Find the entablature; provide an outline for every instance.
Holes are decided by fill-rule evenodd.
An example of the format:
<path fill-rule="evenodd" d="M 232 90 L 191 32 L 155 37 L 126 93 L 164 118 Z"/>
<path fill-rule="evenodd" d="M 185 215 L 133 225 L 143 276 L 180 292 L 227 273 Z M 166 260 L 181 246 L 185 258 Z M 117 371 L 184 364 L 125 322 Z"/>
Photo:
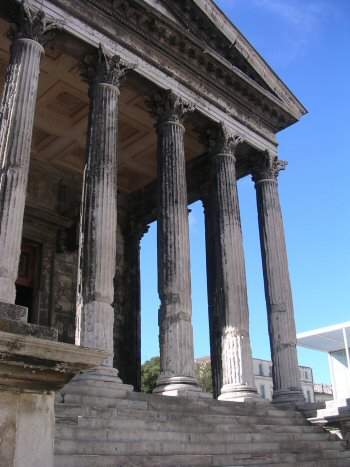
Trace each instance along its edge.
<path fill-rule="evenodd" d="M 76 1 L 73 6 L 69 0 L 57 0 L 45 1 L 33 0 L 29 2 L 35 7 L 44 9 L 45 13 L 60 23 L 63 30 L 88 45 L 96 47 L 101 43 L 113 54 L 117 54 L 129 62 L 136 64 L 138 75 L 160 87 L 172 89 L 182 97 L 196 104 L 197 110 L 214 122 L 224 122 L 231 130 L 244 135 L 253 147 L 260 150 L 276 151 L 275 128 L 261 116 L 256 113 L 256 106 L 251 102 L 239 102 L 228 88 L 224 77 L 221 85 L 215 69 L 211 75 L 208 71 L 199 73 L 196 67 L 188 64 L 187 56 L 180 58 L 187 63 L 177 66 L 173 65 L 180 55 L 177 51 L 170 54 L 169 47 L 160 47 L 164 54 L 157 53 L 153 45 L 147 44 L 146 37 L 141 34 L 137 36 L 130 26 L 118 21 L 118 15 L 111 15 L 112 1 L 97 2 L 93 0 L 86 2 Z M 203 56 L 210 56 L 207 51 Z M 86 7 L 89 2 L 90 8 Z M 139 39 L 144 37 L 143 41 Z"/>

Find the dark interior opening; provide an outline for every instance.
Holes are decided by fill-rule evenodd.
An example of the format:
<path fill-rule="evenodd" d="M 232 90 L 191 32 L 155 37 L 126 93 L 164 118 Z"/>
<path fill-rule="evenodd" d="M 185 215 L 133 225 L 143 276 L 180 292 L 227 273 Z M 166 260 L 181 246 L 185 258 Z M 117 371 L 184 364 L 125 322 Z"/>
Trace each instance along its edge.
<path fill-rule="evenodd" d="M 29 287 L 27 287 L 16 284 L 16 304 L 19 305 L 23 306 L 28 308 L 28 321 L 32 323 L 33 317 L 33 297 L 34 293 L 33 288 Z"/>
<path fill-rule="evenodd" d="M 16 283 L 16 299 L 15 303 L 28 308 L 28 321 L 33 323 L 36 322 L 36 303 L 38 283 L 40 252 L 40 244 L 23 239 L 22 243 L 20 260 L 18 273 L 18 277 Z"/>

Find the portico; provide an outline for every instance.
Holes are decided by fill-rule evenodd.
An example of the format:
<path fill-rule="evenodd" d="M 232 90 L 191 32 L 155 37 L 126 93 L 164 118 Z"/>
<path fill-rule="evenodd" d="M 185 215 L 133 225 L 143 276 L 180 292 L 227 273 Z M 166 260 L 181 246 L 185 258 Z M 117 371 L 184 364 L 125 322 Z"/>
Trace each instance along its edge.
<path fill-rule="evenodd" d="M 216 394 L 220 399 L 242 401 L 258 399 L 254 388 L 243 245 L 236 180 L 250 174 L 255 182 L 274 381 L 275 402 L 296 402 L 303 399 L 298 371 L 294 317 L 277 177 L 286 164 L 278 159 L 275 133 L 297 121 L 306 111 L 241 36 L 232 49 L 231 37 L 238 32 L 222 17 L 222 31 L 196 4 L 184 9 L 193 19 L 193 31 L 188 35 L 182 31 L 180 6 L 165 1 L 167 14 L 147 2 L 89 2 L 88 8 L 77 6 L 75 13 L 67 0 L 57 0 L 0 6 L 2 101 L 0 111 L 0 302 L 14 305 L 21 292 L 18 277 L 31 271 L 36 271 L 28 287 L 32 291 L 30 305 L 33 323 L 57 325 L 62 340 L 108 351 L 109 356 L 101 367 L 89 371 L 89 377 L 140 388 L 140 240 L 149 223 L 157 219 L 158 237 L 158 288 L 161 304 L 159 312 L 161 371 L 156 393 L 168 395 L 199 395 L 194 368 L 188 217 L 187 205 L 202 199 L 206 218 L 208 297 L 212 363 Z M 40 253 L 28 255 L 23 245 L 34 244 Z M 10 20 L 18 25 L 14 34 L 6 38 Z M 204 35 L 211 46 L 203 50 L 202 43 Z M 146 31 L 153 51 L 148 54 Z"/>

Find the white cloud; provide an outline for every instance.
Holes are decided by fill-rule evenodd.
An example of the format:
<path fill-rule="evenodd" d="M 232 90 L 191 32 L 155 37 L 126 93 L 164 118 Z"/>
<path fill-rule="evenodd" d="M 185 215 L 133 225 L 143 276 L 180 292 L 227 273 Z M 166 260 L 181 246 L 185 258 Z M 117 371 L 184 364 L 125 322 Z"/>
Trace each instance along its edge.
<path fill-rule="evenodd" d="M 329 4 L 323 1 L 313 0 L 315 1 L 285 0 L 254 0 L 254 5 L 268 10 L 288 22 L 290 26 L 293 26 L 305 33 L 314 32 L 333 11 Z"/>

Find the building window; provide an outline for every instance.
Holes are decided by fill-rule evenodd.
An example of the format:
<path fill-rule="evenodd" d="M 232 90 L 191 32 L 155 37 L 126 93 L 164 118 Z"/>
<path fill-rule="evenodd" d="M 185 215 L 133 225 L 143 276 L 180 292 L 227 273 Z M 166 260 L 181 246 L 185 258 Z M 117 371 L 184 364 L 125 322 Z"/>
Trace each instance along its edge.
<path fill-rule="evenodd" d="M 304 373 L 305 380 L 308 380 L 308 372 L 306 369 Z"/>
<path fill-rule="evenodd" d="M 259 374 L 260 376 L 264 376 L 263 367 L 262 363 L 259 363 Z"/>
<path fill-rule="evenodd" d="M 270 365 L 269 368 L 269 376 L 272 377 L 272 365 Z"/>
<path fill-rule="evenodd" d="M 309 390 L 306 391 L 307 397 L 306 396 L 307 402 L 311 403 L 311 394 Z"/>
<path fill-rule="evenodd" d="M 267 398 L 266 397 L 265 387 L 264 385 L 260 385 L 260 394 L 263 399 Z"/>

